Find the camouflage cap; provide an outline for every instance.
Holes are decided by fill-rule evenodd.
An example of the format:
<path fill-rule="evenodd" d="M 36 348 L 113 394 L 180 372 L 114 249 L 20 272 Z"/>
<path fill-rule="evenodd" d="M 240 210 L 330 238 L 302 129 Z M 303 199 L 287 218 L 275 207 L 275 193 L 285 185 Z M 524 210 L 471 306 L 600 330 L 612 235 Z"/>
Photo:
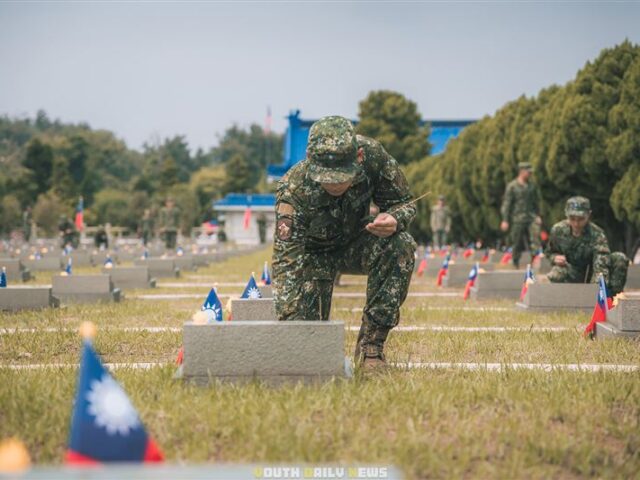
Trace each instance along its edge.
<path fill-rule="evenodd" d="M 533 167 L 531 163 L 527 162 L 519 162 L 518 165 L 518 169 L 520 170 L 524 170 L 533 171 Z"/>
<path fill-rule="evenodd" d="M 568 199 L 566 203 L 565 210 L 565 214 L 567 217 L 571 216 L 575 216 L 586 217 L 590 214 L 591 210 L 590 203 L 589 199 L 581 196 L 575 196 Z"/>
<path fill-rule="evenodd" d="M 329 116 L 319 120 L 311 126 L 307 147 L 307 158 L 310 164 L 309 175 L 315 181 L 322 183 L 342 183 L 353 179 L 359 170 L 356 163 L 358 146 L 354 127 L 348 119 L 338 116 Z"/>

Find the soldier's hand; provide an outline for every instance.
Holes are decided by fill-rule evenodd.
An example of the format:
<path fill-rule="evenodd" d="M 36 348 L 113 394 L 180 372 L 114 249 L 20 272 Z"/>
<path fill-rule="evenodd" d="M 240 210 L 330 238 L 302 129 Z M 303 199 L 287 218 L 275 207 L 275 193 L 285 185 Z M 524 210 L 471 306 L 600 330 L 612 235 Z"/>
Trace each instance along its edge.
<path fill-rule="evenodd" d="M 373 222 L 366 225 L 366 230 L 376 236 L 384 238 L 390 236 L 397 231 L 397 220 L 391 215 L 386 213 L 382 213 L 377 215 Z"/>
<path fill-rule="evenodd" d="M 566 266 L 567 264 L 566 256 L 562 255 L 556 255 L 554 259 L 554 263 L 559 266 Z"/>
<path fill-rule="evenodd" d="M 500 229 L 504 232 L 506 232 L 509 228 L 509 223 L 506 221 L 502 221 L 500 225 Z"/>

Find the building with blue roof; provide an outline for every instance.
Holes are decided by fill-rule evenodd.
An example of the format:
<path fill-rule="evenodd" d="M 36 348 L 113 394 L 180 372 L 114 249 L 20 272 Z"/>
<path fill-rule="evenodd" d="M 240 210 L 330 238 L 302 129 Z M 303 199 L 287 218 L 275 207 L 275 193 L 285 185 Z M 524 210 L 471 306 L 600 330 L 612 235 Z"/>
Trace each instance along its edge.
<path fill-rule="evenodd" d="M 306 149 L 310 127 L 317 120 L 307 120 L 300 118 L 300 109 L 292 112 L 288 115 L 289 124 L 284 138 L 283 161 L 282 165 L 269 165 L 267 171 L 268 177 L 272 180 L 281 178 L 294 165 L 305 158 L 306 154 Z M 453 138 L 457 137 L 465 127 L 475 122 L 475 120 L 425 120 L 422 124 L 429 124 L 431 128 L 429 140 L 432 146 L 431 155 L 437 155 L 443 152 L 446 148 L 447 143 Z"/>
<path fill-rule="evenodd" d="M 259 233 L 257 220 L 262 214 L 265 217 L 267 230 L 267 241 L 271 241 L 275 223 L 275 194 L 245 194 L 231 193 L 224 198 L 213 203 L 213 208 L 218 214 L 219 221 L 224 221 L 224 227 L 228 240 L 236 242 L 237 244 L 254 245 L 259 243 Z M 247 208 L 249 208 L 251 213 L 248 228 L 245 228 L 244 221 Z"/>

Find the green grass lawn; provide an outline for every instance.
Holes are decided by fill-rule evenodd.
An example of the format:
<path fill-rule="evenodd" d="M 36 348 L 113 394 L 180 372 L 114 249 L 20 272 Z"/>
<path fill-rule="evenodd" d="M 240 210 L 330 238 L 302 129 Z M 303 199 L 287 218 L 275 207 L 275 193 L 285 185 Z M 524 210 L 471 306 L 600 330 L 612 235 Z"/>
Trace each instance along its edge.
<path fill-rule="evenodd" d="M 123 327 L 179 327 L 199 308 L 211 283 L 245 282 L 252 270 L 258 275 L 269 252 L 265 250 L 159 282 L 203 283 L 207 285 L 128 292 L 122 304 L 73 306 L 36 312 L 0 313 L 0 328 L 19 330 L 0 335 L 0 364 L 76 364 L 79 358 L 80 340 L 75 332 L 82 321 L 91 320 L 99 327 L 95 345 L 105 361 L 116 363 L 156 362 L 162 364 L 149 370 L 118 369 L 113 374 L 124 386 L 142 418 L 170 462 L 337 463 L 381 463 L 398 465 L 409 478 L 636 478 L 640 469 L 640 372 L 596 372 L 505 370 L 417 369 L 390 368 L 386 373 L 330 382 L 313 386 L 289 385 L 276 388 L 255 383 L 242 386 L 219 384 L 204 388 L 173 380 L 174 360 L 181 343 L 180 331 L 146 332 L 123 331 Z M 448 362 L 640 365 L 640 342 L 620 340 L 594 343 L 581 337 L 588 313 L 536 314 L 512 310 L 513 301 L 464 301 L 458 297 L 410 297 L 403 308 L 401 326 L 521 327 L 521 331 L 394 331 L 385 347 L 390 362 Z M 25 441 L 35 463 L 60 463 L 66 446 L 77 368 L 14 370 L 0 368 L 0 438 L 16 436 Z M 363 298 L 335 298 L 331 317 L 358 326 Z M 138 294 L 179 292 L 202 295 L 202 299 L 143 300 L 131 298 Z M 437 292 L 433 279 L 420 279 L 413 283 L 411 292 Z M 345 352 L 351 355 L 357 332 L 346 331 Z M 365 292 L 364 284 L 337 288 L 335 292 Z M 220 287 L 219 292 L 239 295 L 243 287 Z M 567 330 L 542 332 L 529 327 L 563 327 Z M 37 283 L 47 283 L 47 275 L 38 275 Z M 100 269 L 78 269 L 77 274 Z M 344 277 L 350 283 L 359 277 Z"/>

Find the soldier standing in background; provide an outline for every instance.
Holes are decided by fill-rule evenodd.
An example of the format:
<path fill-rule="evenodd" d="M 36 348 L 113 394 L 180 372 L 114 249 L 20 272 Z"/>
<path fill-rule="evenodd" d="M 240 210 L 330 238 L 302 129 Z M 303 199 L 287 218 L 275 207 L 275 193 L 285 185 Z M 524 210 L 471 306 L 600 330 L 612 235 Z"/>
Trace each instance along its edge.
<path fill-rule="evenodd" d="M 175 249 L 176 245 L 177 234 L 179 226 L 179 210 L 175 205 L 173 198 L 169 197 L 166 199 L 165 206 L 160 211 L 159 215 L 160 233 L 164 239 L 166 249 L 170 250 Z"/>
<path fill-rule="evenodd" d="M 58 228 L 60 233 L 61 239 L 61 248 L 65 248 L 68 244 L 74 248 L 77 248 L 79 243 L 79 236 L 74 223 L 65 215 L 61 215 L 59 219 Z"/>
<path fill-rule="evenodd" d="M 151 217 L 150 209 L 145 209 L 141 220 L 139 226 L 139 232 L 141 236 L 144 246 L 147 246 L 150 239 L 151 239 L 153 230 L 153 221 Z"/>
<path fill-rule="evenodd" d="M 600 274 L 604 276 L 608 291 L 611 296 L 615 295 L 623 291 L 626 281 L 629 262 L 628 258 L 621 252 L 611 253 L 603 230 L 598 226 L 590 222 L 591 211 L 590 202 L 586 197 L 577 196 L 568 199 L 565 208 L 566 219 L 557 223 L 552 227 L 549 240 L 545 254 L 553 266 L 547 277 L 553 283 L 596 283 Z"/>
<path fill-rule="evenodd" d="M 33 223 L 32 215 L 32 211 L 31 206 L 27 206 L 24 211 L 22 216 L 23 226 L 23 235 L 25 243 L 30 243 L 32 232 L 32 221 Z"/>
<path fill-rule="evenodd" d="M 430 219 L 430 224 L 433 235 L 434 246 L 438 249 L 444 248 L 447 244 L 447 237 L 451 227 L 451 218 L 449 209 L 445 202 L 445 196 L 439 195 L 437 204 L 432 207 Z"/>
<path fill-rule="evenodd" d="M 263 213 L 262 213 L 258 216 L 257 221 L 259 235 L 259 239 L 261 245 L 266 243 L 266 233 L 267 219 L 265 214 Z"/>
<path fill-rule="evenodd" d="M 541 221 L 538 212 L 538 195 L 536 187 L 529 181 L 533 170 L 531 164 L 526 162 L 522 162 L 518 164 L 519 170 L 518 176 L 507 185 L 505 192 L 501 210 L 502 220 L 500 227 L 503 232 L 510 230 L 510 246 L 512 247 L 513 263 L 515 267 L 519 268 L 520 259 L 523 251 L 528 249 L 533 257 L 535 253 L 539 248 L 539 237 Z"/>
<path fill-rule="evenodd" d="M 406 230 L 415 215 L 407 182 L 398 164 L 377 141 L 356 134 L 350 121 L 342 117 L 333 116 L 324 118 L 314 123 L 310 130 L 306 159 L 294 166 L 279 184 L 276 196 L 276 222 L 273 261 L 273 278 L 276 313 L 279 320 L 329 320 L 334 279 L 338 272 L 368 275 L 367 297 L 356 347 L 355 358 L 366 370 L 386 365 L 383 350 L 389 331 L 398 324 L 400 307 L 406 298 L 414 264 L 415 242 Z M 369 215 L 372 200 L 381 210 L 374 220 Z"/>

